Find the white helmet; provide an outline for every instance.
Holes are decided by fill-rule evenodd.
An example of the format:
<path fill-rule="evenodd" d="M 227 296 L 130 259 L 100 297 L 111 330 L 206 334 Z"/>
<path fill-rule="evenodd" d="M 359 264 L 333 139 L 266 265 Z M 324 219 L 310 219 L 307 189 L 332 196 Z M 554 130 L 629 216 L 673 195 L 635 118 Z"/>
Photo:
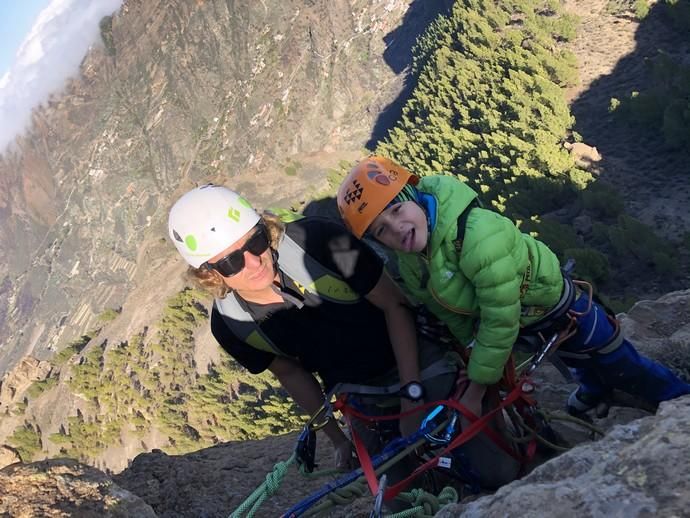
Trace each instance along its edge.
<path fill-rule="evenodd" d="M 194 189 L 181 197 L 170 210 L 168 224 L 169 234 L 179 252 L 192 267 L 197 268 L 210 259 L 240 239 L 260 221 L 260 216 L 243 197 L 227 188 L 217 185 L 209 184 Z"/>

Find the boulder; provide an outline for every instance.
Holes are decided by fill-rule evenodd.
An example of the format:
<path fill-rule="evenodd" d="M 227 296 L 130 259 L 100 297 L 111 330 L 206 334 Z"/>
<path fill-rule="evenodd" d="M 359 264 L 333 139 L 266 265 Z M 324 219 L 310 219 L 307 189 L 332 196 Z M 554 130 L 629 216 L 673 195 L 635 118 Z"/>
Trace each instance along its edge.
<path fill-rule="evenodd" d="M 656 300 L 646 300 L 640 301 L 633 306 L 628 313 L 619 315 L 622 331 L 635 345 L 640 352 L 671 367 L 686 380 L 690 380 L 690 289 L 669 293 Z"/>
<path fill-rule="evenodd" d="M 18 451 L 14 448 L 8 445 L 0 445 L 0 469 L 15 463 L 23 462 Z"/>
<path fill-rule="evenodd" d="M 569 151 L 577 166 L 588 169 L 594 165 L 594 163 L 599 162 L 602 158 L 596 147 L 580 142 L 571 143 L 566 141 L 562 146 Z"/>
<path fill-rule="evenodd" d="M 52 517 L 77 516 L 81 518 L 155 518 L 156 515 L 150 506 L 137 496 L 117 485 L 103 472 L 70 459 L 54 459 L 28 464 L 14 464 L 0 470 L 0 516 L 27 517 L 31 516 Z"/>
<path fill-rule="evenodd" d="M 33 382 L 43 380 L 51 373 L 52 365 L 47 361 L 39 360 L 30 356 L 26 356 L 11 370 L 4 375 L 0 381 L 0 410 L 14 403 L 17 403 L 23 395 L 25 391 Z"/>
<path fill-rule="evenodd" d="M 615 427 L 603 440 L 581 445 L 544 464 L 522 479 L 505 486 L 492 495 L 483 497 L 471 502 L 447 506 L 438 513 L 438 517 L 469 517 L 500 516 L 505 518 L 531 516 L 570 517 L 597 516 L 633 518 L 647 516 L 686 516 L 690 505 L 690 457 L 687 453 L 690 447 L 690 396 L 661 404 L 658 414 Z"/>

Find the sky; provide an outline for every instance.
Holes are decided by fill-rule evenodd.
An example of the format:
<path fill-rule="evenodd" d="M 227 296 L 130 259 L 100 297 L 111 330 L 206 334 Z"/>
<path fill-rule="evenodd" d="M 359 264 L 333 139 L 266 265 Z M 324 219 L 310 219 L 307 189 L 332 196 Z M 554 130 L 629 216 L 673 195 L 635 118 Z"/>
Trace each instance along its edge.
<path fill-rule="evenodd" d="M 60 92 L 67 78 L 77 74 L 79 65 L 90 45 L 100 39 L 98 24 L 102 17 L 111 14 L 120 7 L 122 0 L 0 0 L 0 152 L 4 151 L 7 144 L 28 125 L 32 109 L 47 99 L 50 94 Z"/>
<path fill-rule="evenodd" d="M 22 41 L 29 31 L 34 21 L 41 10 L 49 4 L 49 0 L 0 0 L 0 78 L 7 72 Z"/>

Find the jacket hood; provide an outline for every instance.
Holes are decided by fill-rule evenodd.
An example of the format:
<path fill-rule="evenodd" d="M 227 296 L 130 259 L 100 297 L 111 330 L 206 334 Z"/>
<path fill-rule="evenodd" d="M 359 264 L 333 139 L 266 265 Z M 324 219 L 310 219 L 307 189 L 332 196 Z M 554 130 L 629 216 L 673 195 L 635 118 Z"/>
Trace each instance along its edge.
<path fill-rule="evenodd" d="M 446 237 L 449 231 L 457 228 L 457 219 L 478 196 L 476 192 L 464 183 L 452 176 L 441 175 L 423 177 L 417 187 L 420 191 L 434 196 L 437 201 L 435 210 L 438 212 L 435 216 L 436 225 L 431 234 L 430 250 L 435 250 Z M 444 208 L 440 213 L 439 207 Z M 455 235 L 450 237 L 455 240 Z"/>

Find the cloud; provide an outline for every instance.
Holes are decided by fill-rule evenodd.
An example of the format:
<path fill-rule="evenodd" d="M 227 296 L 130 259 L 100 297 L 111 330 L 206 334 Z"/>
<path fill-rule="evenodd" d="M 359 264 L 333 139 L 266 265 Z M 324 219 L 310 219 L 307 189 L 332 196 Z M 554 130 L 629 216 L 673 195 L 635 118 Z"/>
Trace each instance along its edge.
<path fill-rule="evenodd" d="M 42 11 L 17 52 L 13 65 L 0 79 L 0 151 L 4 150 L 17 134 L 23 131 L 29 123 L 32 109 L 47 99 L 49 95 L 62 89 L 67 78 L 78 73 L 79 66 L 90 45 L 99 40 L 100 36 L 98 24 L 101 18 L 114 12 L 120 7 L 122 0 L 52 0 L 50 4 Z"/>

